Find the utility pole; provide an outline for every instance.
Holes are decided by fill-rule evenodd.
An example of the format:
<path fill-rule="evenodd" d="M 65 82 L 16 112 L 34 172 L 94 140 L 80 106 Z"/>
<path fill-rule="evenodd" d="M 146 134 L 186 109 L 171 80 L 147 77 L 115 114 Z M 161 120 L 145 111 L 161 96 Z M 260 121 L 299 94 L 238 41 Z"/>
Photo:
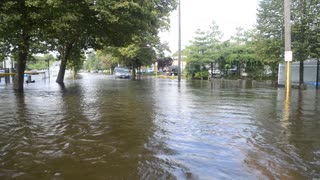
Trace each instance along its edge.
<path fill-rule="evenodd" d="M 285 33 L 285 53 L 286 71 L 286 81 L 285 86 L 287 94 L 289 94 L 291 86 L 291 63 L 292 59 L 291 40 L 291 17 L 290 8 L 291 0 L 284 0 L 284 15 Z"/>
<path fill-rule="evenodd" d="M 178 27 L 179 31 L 179 38 L 178 43 L 179 41 L 178 46 L 178 55 L 179 53 L 178 58 L 178 82 L 182 81 L 181 80 L 181 0 L 179 0 L 178 5 L 178 13 L 179 29 Z"/>

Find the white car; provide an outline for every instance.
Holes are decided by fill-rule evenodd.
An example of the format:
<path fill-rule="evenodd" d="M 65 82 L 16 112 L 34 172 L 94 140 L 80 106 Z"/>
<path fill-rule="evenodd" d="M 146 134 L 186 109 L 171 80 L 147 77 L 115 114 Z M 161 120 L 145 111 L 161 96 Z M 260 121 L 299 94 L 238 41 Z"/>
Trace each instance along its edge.
<path fill-rule="evenodd" d="M 114 70 L 114 74 L 115 78 L 130 78 L 130 73 L 129 69 L 120 67 L 116 67 Z"/>
<path fill-rule="evenodd" d="M 213 69 L 213 72 L 211 74 L 211 70 L 208 70 L 209 74 L 216 75 L 220 75 L 221 73 L 222 72 L 218 69 Z"/>

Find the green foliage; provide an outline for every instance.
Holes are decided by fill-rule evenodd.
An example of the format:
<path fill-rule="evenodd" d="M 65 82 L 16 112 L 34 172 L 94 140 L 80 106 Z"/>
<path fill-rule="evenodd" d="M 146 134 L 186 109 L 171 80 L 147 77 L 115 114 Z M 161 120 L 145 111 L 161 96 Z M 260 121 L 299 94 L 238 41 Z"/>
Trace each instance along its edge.
<path fill-rule="evenodd" d="M 174 60 L 170 57 L 163 57 L 165 58 L 161 58 L 157 59 L 158 67 L 158 69 L 165 69 L 163 68 L 168 67 L 172 65 L 173 61 Z"/>
<path fill-rule="evenodd" d="M 96 53 L 100 67 L 100 69 L 105 70 L 110 69 L 114 69 L 112 68 L 116 67 L 117 63 L 114 58 L 113 58 L 111 54 L 104 53 L 104 52 L 99 50 L 97 51 L 96 52 Z"/>
<path fill-rule="evenodd" d="M 203 70 L 199 72 L 196 72 L 194 78 L 199 79 L 207 79 L 209 77 L 209 73 L 206 69 L 206 71 Z"/>
<path fill-rule="evenodd" d="M 49 66 L 50 67 L 55 60 L 56 62 L 56 59 L 50 54 L 46 54 L 43 56 L 32 56 L 32 58 L 30 58 L 30 59 L 27 63 L 27 69 L 30 70 L 37 70 L 48 69 L 48 64 Z M 48 63 L 49 60 L 49 65 Z"/>
<path fill-rule="evenodd" d="M 83 53 L 77 52 L 79 53 L 74 53 L 74 50 L 73 53 L 68 62 L 67 61 L 67 66 L 69 69 L 73 69 L 76 72 L 83 68 L 84 60 L 85 62 L 85 57 Z"/>
<path fill-rule="evenodd" d="M 88 56 L 84 64 L 84 68 L 89 71 L 93 72 L 99 70 L 100 70 L 100 63 L 98 58 L 95 53 L 96 52 L 90 52 L 88 55 Z"/>
<path fill-rule="evenodd" d="M 213 63 L 214 69 L 218 69 L 223 72 L 224 76 L 229 76 L 228 71 L 231 69 L 237 69 L 237 73 L 232 75 L 240 79 L 241 72 L 246 72 L 250 74 L 250 76 L 254 78 L 258 76 L 258 70 L 255 70 L 261 67 L 262 63 L 257 60 L 255 50 L 254 48 L 255 44 L 254 40 L 255 31 L 251 30 L 245 30 L 242 28 L 237 28 L 237 33 L 230 40 L 222 42 L 220 40 L 221 34 L 217 25 L 213 24 L 210 30 L 206 32 L 199 30 L 197 32 L 192 44 L 185 49 L 184 54 L 186 57 L 188 63 L 186 69 L 188 76 L 194 78 L 198 78 L 206 74 L 207 70 L 205 67 L 207 67 Z"/>
<path fill-rule="evenodd" d="M 107 70 L 114 69 L 114 67 L 116 67 L 120 61 L 119 60 L 117 57 L 113 57 L 111 53 L 112 53 L 111 50 L 115 50 L 114 51 L 116 50 L 111 48 L 103 51 L 99 50 L 95 51 L 90 51 L 87 55 L 86 61 L 84 63 L 83 68 L 86 70 L 93 72 L 100 70 Z"/>
<path fill-rule="evenodd" d="M 5 56 L 9 54 L 15 54 L 21 51 L 29 51 L 31 55 L 34 53 L 45 52 L 46 48 L 42 31 L 45 27 L 46 24 L 45 21 L 47 17 L 45 11 L 46 13 L 45 2 L 37 2 L 30 0 L 21 1 L 15 0 L 3 0 L 0 4 L 0 46 L 2 56 Z"/>
<path fill-rule="evenodd" d="M 26 67 L 26 63 L 28 58 L 31 54 L 38 53 L 43 53 L 47 49 L 43 32 L 46 27 L 47 23 L 48 16 L 46 5 L 46 1 L 21 0 L 3 0 L 0 4 L 0 49 L 1 51 L 0 60 L 9 55 L 15 57 L 17 64 L 17 74 L 15 78 L 13 87 L 15 90 L 22 91 L 24 82 L 24 72 Z"/>
<path fill-rule="evenodd" d="M 90 48 L 96 49 L 113 46 L 118 47 L 126 47 L 131 43 L 135 42 L 133 37 L 141 37 L 156 38 L 160 30 L 168 27 L 169 18 L 169 14 L 176 6 L 176 0 L 158 0 L 148 1 L 132 0 L 118 1 L 114 0 L 96 1 L 87 0 L 67 1 L 56 0 L 44 1 L 26 0 L 22 1 L 14 0 L 3 0 L 0 4 L 0 60 L 9 54 L 17 57 L 18 66 L 20 77 L 23 77 L 24 68 L 28 58 L 31 54 L 54 50 L 59 52 L 61 61 L 60 71 L 56 82 L 63 82 L 64 72 L 67 65 L 74 66 L 79 66 L 83 61 L 83 50 Z M 148 46 L 149 50 L 137 53 L 139 57 L 144 57 L 153 53 L 151 50 L 154 46 Z M 18 80 L 21 86 L 23 88 L 23 81 Z"/>
<path fill-rule="evenodd" d="M 213 21 L 208 31 L 203 31 L 199 29 L 195 32 L 195 36 L 193 40 L 191 41 L 191 45 L 186 47 L 186 48 L 183 52 L 183 54 L 186 58 L 187 63 L 186 70 L 187 76 L 190 77 L 195 78 L 197 73 L 201 71 L 201 67 L 203 67 L 207 64 L 211 62 L 216 62 L 218 57 L 217 52 L 217 47 L 219 46 L 222 35 L 221 31 L 219 30 L 219 26 L 214 22 Z"/>
<path fill-rule="evenodd" d="M 191 45 L 186 47 L 184 54 L 187 58 L 185 59 L 189 62 L 194 61 L 199 61 L 203 64 L 207 64 L 206 63 L 215 61 L 216 56 L 215 58 L 214 54 L 216 49 L 216 46 L 220 44 L 220 40 L 222 35 L 221 31 L 219 30 L 219 26 L 214 22 L 213 21 L 208 31 L 203 31 L 199 29 L 195 32 L 195 36 L 193 40 L 191 41 Z"/>
<path fill-rule="evenodd" d="M 257 24 L 258 34 L 256 38 L 256 45 L 257 57 L 265 64 L 270 66 L 273 72 L 273 76 L 276 77 L 278 64 L 284 60 L 284 19 L 283 0 L 261 0 L 259 4 Z M 291 7 L 292 40 L 292 48 L 294 55 L 294 61 L 303 61 L 309 58 L 319 58 L 319 49 L 320 43 L 319 36 L 320 28 L 319 24 L 320 8 L 320 0 L 309 0 L 305 1 L 297 0 L 292 0 Z M 299 80 L 303 80 L 302 76 Z M 302 65 L 300 70 L 303 70 Z"/>
<path fill-rule="evenodd" d="M 133 43 L 128 44 L 127 46 L 121 47 L 110 47 L 105 49 L 105 52 L 111 55 L 115 62 L 125 66 L 132 67 L 133 69 L 137 68 L 141 66 L 148 66 L 155 62 L 157 58 L 157 57 L 161 57 L 163 53 L 162 52 L 164 45 L 161 44 L 160 41 L 159 37 L 155 36 L 153 36 L 149 34 L 150 35 L 142 36 L 137 36 L 133 37 Z"/>
<path fill-rule="evenodd" d="M 283 15 L 284 11 L 283 6 L 283 1 L 277 0 L 264 0 L 260 2 L 257 17 L 257 23 L 258 21 L 257 27 L 258 33 L 255 39 L 256 45 L 257 58 L 262 61 L 266 65 L 270 65 L 274 78 L 277 73 L 278 64 L 283 61 L 284 43 L 284 19 Z"/>
<path fill-rule="evenodd" d="M 312 0 L 304 1 L 294 0 L 292 3 L 292 12 L 293 10 L 292 17 L 293 22 L 292 25 L 292 41 L 293 39 L 292 45 L 294 53 L 294 57 L 299 61 L 304 61 L 309 57 L 320 58 L 319 52 L 320 42 L 319 38 L 320 32 L 320 24 L 319 20 L 320 14 L 320 0 Z"/>
<path fill-rule="evenodd" d="M 144 65 L 151 65 L 155 61 L 157 57 L 163 57 L 163 51 L 167 49 L 166 45 L 161 44 L 158 36 L 159 30 L 163 28 L 167 28 L 169 20 L 168 18 L 169 14 L 176 6 L 175 0 L 156 0 L 154 1 L 133 1 L 115 2 L 115 9 L 119 11 L 119 22 L 124 25 L 127 25 L 127 27 L 123 27 L 122 31 L 127 31 L 126 34 L 122 34 L 116 33 L 121 36 L 116 40 L 118 41 L 122 38 L 127 37 L 127 43 L 118 44 L 114 44 L 105 48 L 104 49 L 105 54 L 111 54 L 113 61 L 123 65 L 128 66 L 135 68 Z"/>
<path fill-rule="evenodd" d="M 185 72 L 187 77 L 190 78 L 195 78 L 196 73 L 201 71 L 200 70 L 200 69 L 202 65 L 201 64 L 199 61 L 190 61 L 192 62 L 188 62 L 185 68 Z"/>

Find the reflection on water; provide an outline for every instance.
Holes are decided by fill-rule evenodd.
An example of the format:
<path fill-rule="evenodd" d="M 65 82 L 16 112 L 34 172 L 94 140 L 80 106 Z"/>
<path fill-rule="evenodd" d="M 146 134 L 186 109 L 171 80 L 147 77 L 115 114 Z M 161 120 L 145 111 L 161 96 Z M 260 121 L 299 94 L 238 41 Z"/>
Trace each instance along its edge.
<path fill-rule="evenodd" d="M 320 178 L 320 146 L 319 91 L 311 89 L 302 91 L 291 90 L 290 98 L 286 98 L 285 89 L 276 89 L 270 86 L 247 81 L 184 81 L 179 85 L 174 79 L 144 79 L 140 81 L 116 80 L 108 76 L 84 74 L 82 78 L 75 81 L 67 81 L 64 88 L 53 82 L 42 81 L 27 85 L 23 95 L 13 93 L 10 85 L 0 84 L 0 179 L 22 179 L 156 179 L 301 179 Z"/>

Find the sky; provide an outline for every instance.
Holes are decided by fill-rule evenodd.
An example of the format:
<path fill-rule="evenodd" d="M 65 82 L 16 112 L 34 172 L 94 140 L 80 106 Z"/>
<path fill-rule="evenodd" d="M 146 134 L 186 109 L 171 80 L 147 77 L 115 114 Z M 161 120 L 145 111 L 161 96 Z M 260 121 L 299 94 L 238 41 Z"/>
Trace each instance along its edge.
<path fill-rule="evenodd" d="M 193 39 L 196 30 L 200 29 L 204 31 L 208 30 L 208 29 L 211 24 L 214 20 L 224 35 L 223 39 L 225 40 L 229 38 L 230 36 L 235 34 L 235 29 L 240 26 L 245 28 L 249 28 L 253 26 L 256 22 L 256 14 L 258 6 L 258 0 L 181 0 L 181 39 L 182 49 L 189 44 L 189 41 Z M 172 53 L 176 52 L 178 49 L 178 10 L 172 12 L 170 18 L 170 31 L 160 33 L 161 41 L 164 42 L 168 42 Z"/>

